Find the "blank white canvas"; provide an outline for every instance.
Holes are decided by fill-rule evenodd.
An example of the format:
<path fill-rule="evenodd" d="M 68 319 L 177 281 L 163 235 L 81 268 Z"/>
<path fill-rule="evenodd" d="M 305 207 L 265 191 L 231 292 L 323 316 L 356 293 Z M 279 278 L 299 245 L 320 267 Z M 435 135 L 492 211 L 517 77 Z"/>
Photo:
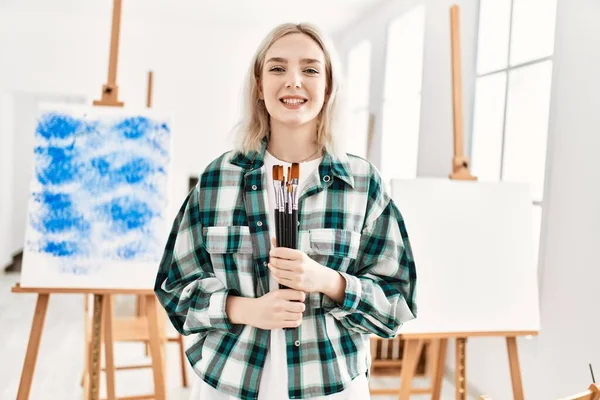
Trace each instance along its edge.
<path fill-rule="evenodd" d="M 434 178 L 422 178 L 413 180 L 393 180 L 391 185 L 393 198 L 405 220 L 415 260 L 417 272 L 417 318 L 405 324 L 401 329 L 400 334 L 456 332 L 537 331 L 540 327 L 538 296 L 537 268 L 534 262 L 534 251 L 532 227 L 532 206 L 529 186 L 521 183 L 456 181 Z"/>

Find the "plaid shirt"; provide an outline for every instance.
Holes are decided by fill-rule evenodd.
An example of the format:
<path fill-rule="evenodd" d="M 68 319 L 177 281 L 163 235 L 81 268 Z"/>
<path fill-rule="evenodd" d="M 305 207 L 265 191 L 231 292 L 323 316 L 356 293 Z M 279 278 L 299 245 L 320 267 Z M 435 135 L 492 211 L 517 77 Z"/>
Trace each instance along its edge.
<path fill-rule="evenodd" d="M 299 248 L 316 261 L 339 272 L 346 280 L 345 297 L 341 305 L 322 293 L 307 293 L 302 324 L 298 328 L 286 331 L 289 399 L 301 399 L 328 395 L 342 391 L 352 379 L 370 369 L 370 334 L 390 339 L 397 334 L 402 323 L 416 317 L 415 291 L 416 273 L 410 245 L 402 216 L 386 192 L 375 168 L 366 160 L 350 155 L 338 158 L 326 152 L 316 172 L 309 177 L 299 199 Z M 208 384 L 225 393 L 241 399 L 257 399 L 260 379 L 270 341 L 270 331 L 230 322 L 226 313 L 226 299 L 229 294 L 257 299 L 269 291 L 268 263 L 270 246 L 268 223 L 267 195 L 263 157 L 266 145 L 263 139 L 261 151 L 247 154 L 228 152 L 213 161 L 201 175 L 198 184 L 187 196 L 174 222 L 155 283 L 155 292 L 176 329 L 184 335 L 195 334 L 194 342 L 185 353 L 197 374 Z"/>

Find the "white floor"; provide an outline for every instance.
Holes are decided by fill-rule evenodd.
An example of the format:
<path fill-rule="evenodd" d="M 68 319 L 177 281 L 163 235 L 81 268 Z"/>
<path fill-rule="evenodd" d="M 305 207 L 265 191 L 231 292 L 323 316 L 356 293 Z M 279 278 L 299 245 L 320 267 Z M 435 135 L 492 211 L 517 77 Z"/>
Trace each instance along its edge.
<path fill-rule="evenodd" d="M 30 396 L 31 400 L 66 400 L 82 398 L 82 389 L 79 385 L 83 369 L 83 295 L 51 295 Z M 35 306 L 36 296 L 28 294 L 14 294 L 9 291 L 19 280 L 19 274 L 0 274 L 0 400 L 15 400 Z M 151 393 L 153 389 L 151 369 L 142 370 L 118 371 L 116 377 L 116 386 L 117 396 L 126 396 Z M 176 343 L 170 343 L 167 352 L 167 383 L 169 400 L 188 400 L 191 388 L 182 388 L 178 349 Z M 116 365 L 144 363 L 145 359 L 143 346 L 138 344 L 116 344 L 115 349 Z M 375 388 L 398 387 L 400 378 L 373 378 L 370 385 Z M 132 313 L 130 298 L 122 297 L 116 299 L 116 315 Z M 442 399 L 453 399 L 455 392 L 451 382 L 444 381 Z M 398 396 L 373 396 L 373 400 L 395 400 Z M 190 385 L 195 375 L 188 365 L 187 375 Z M 413 386 L 427 386 L 428 381 L 416 379 Z M 425 395 L 414 396 L 410 400 L 424 400 L 430 398 Z"/>

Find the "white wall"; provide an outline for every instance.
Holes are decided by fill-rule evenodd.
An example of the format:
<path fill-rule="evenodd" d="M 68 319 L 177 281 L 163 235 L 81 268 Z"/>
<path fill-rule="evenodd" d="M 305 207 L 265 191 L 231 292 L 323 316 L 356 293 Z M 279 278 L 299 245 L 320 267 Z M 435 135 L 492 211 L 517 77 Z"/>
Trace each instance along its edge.
<path fill-rule="evenodd" d="M 456 3 L 460 8 L 461 57 L 463 78 L 463 101 L 464 133 L 467 139 L 471 130 L 474 88 L 476 34 L 477 30 L 478 0 L 392 0 L 374 10 L 360 21 L 338 35 L 336 39 L 340 53 L 344 57 L 353 45 L 366 38 L 372 42 L 372 55 L 370 107 L 375 116 L 375 131 L 370 159 L 376 166 L 381 167 L 382 105 L 384 97 L 385 57 L 387 30 L 390 21 L 419 4 L 425 4 L 425 26 L 424 53 L 419 148 L 417 175 L 445 177 L 451 172 L 453 151 L 451 63 L 450 18 L 450 7 Z M 466 155 L 469 151 L 468 139 L 465 146 Z"/>

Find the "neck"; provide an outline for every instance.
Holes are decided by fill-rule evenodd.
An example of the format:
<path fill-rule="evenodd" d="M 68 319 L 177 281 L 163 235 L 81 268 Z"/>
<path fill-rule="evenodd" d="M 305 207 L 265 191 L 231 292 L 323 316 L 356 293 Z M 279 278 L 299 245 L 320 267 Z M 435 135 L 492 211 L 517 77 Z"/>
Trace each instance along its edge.
<path fill-rule="evenodd" d="M 270 137 L 267 150 L 275 157 L 283 161 L 290 162 L 298 162 L 307 161 L 320 157 L 320 152 L 317 152 L 318 147 L 316 129 L 316 119 L 307 124 L 296 127 L 291 127 L 283 125 L 275 121 L 271 121 L 270 130 Z"/>

